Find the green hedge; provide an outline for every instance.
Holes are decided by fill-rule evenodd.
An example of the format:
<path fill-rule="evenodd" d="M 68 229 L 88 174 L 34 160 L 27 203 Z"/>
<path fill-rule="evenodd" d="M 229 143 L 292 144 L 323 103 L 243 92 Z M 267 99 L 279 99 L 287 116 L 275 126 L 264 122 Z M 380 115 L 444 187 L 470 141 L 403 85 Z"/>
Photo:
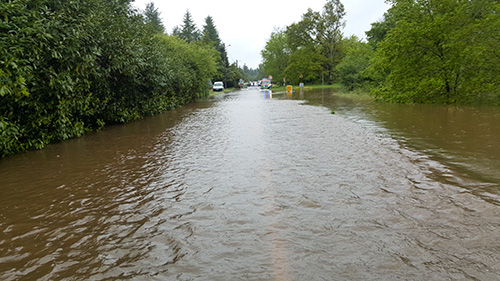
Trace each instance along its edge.
<path fill-rule="evenodd" d="M 205 91 L 206 83 L 216 72 L 215 51 L 211 48 L 193 43 L 189 44 L 177 38 L 155 33 L 144 23 L 143 16 L 130 8 L 130 1 L 118 0 L 13 0 L 0 4 L 0 156 L 4 156 L 32 149 L 42 149 L 46 144 L 81 136 L 86 132 L 100 128 L 106 124 L 129 122 L 145 116 L 161 112 L 191 101 Z"/>

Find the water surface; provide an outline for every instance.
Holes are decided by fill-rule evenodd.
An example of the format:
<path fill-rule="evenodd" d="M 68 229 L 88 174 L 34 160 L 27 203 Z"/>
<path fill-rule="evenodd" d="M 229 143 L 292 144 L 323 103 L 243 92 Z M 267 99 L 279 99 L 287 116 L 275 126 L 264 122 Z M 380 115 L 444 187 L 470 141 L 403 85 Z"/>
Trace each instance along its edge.
<path fill-rule="evenodd" d="M 101 132 L 0 161 L 0 280 L 351 280 L 500 280 L 500 206 L 499 152 L 494 148 L 500 139 L 498 131 L 498 110 L 489 108 L 387 105 L 337 96 L 329 92 L 305 92 L 288 95 L 248 90 L 213 98 L 131 124 L 106 128 Z"/>

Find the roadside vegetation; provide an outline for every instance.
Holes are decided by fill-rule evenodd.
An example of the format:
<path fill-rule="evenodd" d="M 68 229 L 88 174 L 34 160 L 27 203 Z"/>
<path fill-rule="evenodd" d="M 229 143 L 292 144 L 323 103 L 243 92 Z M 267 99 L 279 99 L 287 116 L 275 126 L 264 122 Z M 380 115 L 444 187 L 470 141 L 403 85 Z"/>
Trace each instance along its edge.
<path fill-rule="evenodd" d="M 276 85 L 286 79 L 286 84 L 340 84 L 348 91 L 369 92 L 377 98 L 392 102 L 415 103 L 477 103 L 500 104 L 500 4 L 495 0 L 389 0 L 392 6 L 381 21 L 373 23 L 366 42 L 354 36 L 343 36 L 345 10 L 340 0 L 327 0 L 323 10 L 319 12 L 308 9 L 299 22 L 274 31 L 262 52 L 263 64 L 257 70 L 229 62 L 225 45 L 219 36 L 213 18 L 208 15 L 202 29 L 198 29 L 187 10 L 181 24 L 168 33 L 162 24 L 159 11 L 150 3 L 144 11 L 133 10 L 130 0 L 7 0 L 0 3 L 0 157 L 32 149 L 41 149 L 47 144 L 81 136 L 89 131 L 98 130 L 108 124 L 125 123 L 165 111 L 210 94 L 210 82 L 223 81 L 227 88 L 234 88 L 240 80 L 254 81 L 272 74 Z"/>
<path fill-rule="evenodd" d="M 90 130 L 97 130 L 108 124 L 124 123 L 165 111 L 209 94 L 209 81 L 219 80 L 233 85 L 253 71 L 228 62 L 225 46 L 219 37 L 212 18 L 208 16 L 201 32 L 194 26 L 188 10 L 181 25 L 168 35 L 153 4 L 148 4 L 144 11 L 136 11 L 131 6 L 131 0 L 110 1 L 106 0 L 9 0 L 0 2 L 0 157 L 32 149 L 41 149 L 47 144 L 81 136 Z"/>
<path fill-rule="evenodd" d="M 310 9 L 303 15 L 301 20 L 288 26 L 274 31 L 261 53 L 263 58 L 262 68 L 264 72 L 273 76 L 275 83 L 280 83 L 286 77 L 286 83 L 296 85 L 302 82 L 307 84 L 340 83 L 347 91 L 368 92 L 375 97 L 386 101 L 404 103 L 460 103 L 475 104 L 482 103 L 500 105 L 500 16 L 500 3 L 495 0 L 477 0 L 473 1 L 453 0 L 392 0 L 388 1 L 392 6 L 386 13 L 381 21 L 373 23 L 370 31 L 366 32 L 367 42 L 354 36 L 346 37 L 342 34 L 345 13 L 343 4 L 338 0 L 328 0 L 320 13 Z"/>
<path fill-rule="evenodd" d="M 303 90 L 307 90 L 326 89 L 343 90 L 343 86 L 338 83 L 334 83 L 336 84 L 308 84 L 303 87 Z M 272 91 L 275 92 L 285 92 L 286 90 L 286 85 L 281 84 L 279 85 L 273 85 L 272 87 Z M 295 93 L 296 92 L 300 91 L 300 87 L 297 85 L 298 86 L 293 86 L 292 89 Z"/>

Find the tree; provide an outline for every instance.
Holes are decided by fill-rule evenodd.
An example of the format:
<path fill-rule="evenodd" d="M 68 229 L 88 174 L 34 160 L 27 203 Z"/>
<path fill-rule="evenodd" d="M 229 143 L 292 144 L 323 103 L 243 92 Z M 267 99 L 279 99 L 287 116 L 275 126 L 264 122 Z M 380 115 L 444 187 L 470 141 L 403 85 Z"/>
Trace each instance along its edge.
<path fill-rule="evenodd" d="M 496 93 L 500 82 L 500 58 L 498 48 L 492 47 L 500 43 L 499 32 L 500 26 L 498 1 L 492 0 L 465 1 L 459 0 L 393 0 L 393 6 L 388 12 L 395 20 L 395 27 L 391 28 L 383 41 L 379 43 L 376 55 L 368 72 L 387 75 L 384 81 L 373 93 L 377 96 L 390 101 L 401 102 L 428 102 L 451 103 L 467 100 L 478 100 Z"/>
<path fill-rule="evenodd" d="M 184 15 L 183 24 L 181 27 L 179 37 L 185 40 L 189 43 L 190 42 L 200 41 L 201 35 L 195 24 L 189 11 L 188 9 Z"/>
<path fill-rule="evenodd" d="M 157 8 L 155 8 L 154 4 L 155 3 L 151 2 L 146 5 L 146 7 L 144 13 L 145 21 L 146 25 L 150 27 L 155 33 L 164 33 L 165 29 L 162 22 L 160 17 L 160 13 Z"/>
<path fill-rule="evenodd" d="M 216 27 L 212 17 L 208 15 L 205 19 L 205 24 L 203 27 L 202 38 L 202 42 L 209 46 L 213 47 L 217 51 L 219 55 L 217 58 L 217 70 L 218 68 L 217 74 L 212 79 L 225 81 L 225 77 L 227 77 L 228 68 L 229 64 L 225 47 L 220 38 Z"/>
<path fill-rule="evenodd" d="M 181 28 L 178 26 L 174 26 L 172 29 L 172 35 L 175 36 L 180 37 L 181 35 Z"/>
<path fill-rule="evenodd" d="M 396 24 L 393 18 L 390 13 L 385 13 L 383 19 L 380 21 L 371 24 L 371 29 L 364 33 L 367 35 L 367 39 L 371 46 L 375 49 L 379 46 L 377 45 L 384 40 L 387 34 Z"/>
<path fill-rule="evenodd" d="M 323 71 L 323 67 L 325 58 L 320 54 L 318 49 L 317 49 L 312 46 L 307 46 L 292 53 L 290 56 L 289 64 L 288 65 L 284 72 L 288 82 L 292 84 L 297 84 L 301 82 L 309 82 L 313 83 L 321 80 Z"/>
<path fill-rule="evenodd" d="M 241 69 L 238 67 L 236 63 L 234 63 L 230 65 L 227 70 L 225 82 L 227 87 L 236 87 L 238 84 L 239 80 L 243 78 L 243 74 Z"/>
<path fill-rule="evenodd" d="M 346 51 L 346 57 L 335 67 L 339 76 L 341 84 L 348 90 L 350 91 L 361 88 L 369 88 L 371 80 L 366 76 L 364 72 L 370 65 L 370 58 L 372 57 L 374 52 L 371 46 L 367 43 L 363 42 L 355 36 L 353 36 L 344 40 L 344 44 Z"/>
<path fill-rule="evenodd" d="M 215 25 L 212 17 L 208 15 L 205 19 L 205 24 L 203 27 L 202 37 L 202 41 L 207 44 L 213 44 L 216 48 L 220 46 L 221 44 L 222 43 Z"/>
<path fill-rule="evenodd" d="M 226 47 L 224 43 L 222 43 L 217 50 L 219 51 L 221 61 L 218 62 L 218 75 L 215 77 L 219 80 L 223 80 L 225 82 L 229 81 L 228 80 L 229 66 L 230 66 L 228 57 Z"/>
<path fill-rule="evenodd" d="M 318 26 L 321 16 L 320 12 L 315 12 L 311 9 L 307 9 L 309 10 L 302 16 L 302 20 L 298 23 L 294 23 L 287 27 L 286 34 L 287 43 L 290 49 L 290 54 L 288 64 L 284 72 L 284 74 L 289 82 L 295 84 L 302 82 L 315 82 L 319 80 L 324 71 L 325 56 L 320 51 L 319 47 L 318 34 L 319 36 Z"/>
<path fill-rule="evenodd" d="M 328 0 L 324 7 L 319 21 L 317 26 L 318 32 L 318 39 L 321 51 L 326 58 L 325 63 L 325 69 L 328 75 L 328 78 L 330 82 L 334 79 L 333 75 L 336 65 L 341 61 L 343 54 L 341 53 L 342 31 L 345 25 L 343 18 L 346 14 L 342 3 L 338 0 Z"/>
<path fill-rule="evenodd" d="M 317 28 L 317 24 L 320 18 L 320 14 L 318 12 L 314 12 L 311 8 L 306 13 L 302 15 L 302 20 L 297 23 L 293 23 L 286 28 L 286 34 L 287 42 L 290 48 L 292 53 L 304 47 L 313 46 L 311 47 L 316 47 L 318 42 L 317 40 L 318 32 Z"/>
<path fill-rule="evenodd" d="M 291 52 L 287 42 L 286 34 L 285 30 L 275 29 L 272 33 L 270 38 L 267 42 L 265 48 L 261 52 L 263 63 L 263 68 L 265 72 L 273 76 L 274 81 L 282 81 L 285 76 L 284 72 L 288 65 L 289 60 Z"/>
<path fill-rule="evenodd" d="M 287 27 L 286 33 L 289 47 L 296 63 L 306 61 L 297 57 L 300 53 L 308 57 L 309 54 L 301 50 L 305 48 L 310 50 L 314 50 L 315 54 L 321 56 L 321 58 L 315 58 L 314 62 L 321 61 L 322 66 L 318 73 L 312 74 L 302 74 L 311 77 L 322 77 L 325 73 L 329 83 L 333 82 L 335 78 L 334 76 L 335 66 L 340 62 L 343 57 L 342 46 L 342 30 L 345 24 L 343 18 L 345 15 L 344 7 L 340 0 L 328 0 L 323 9 L 322 13 L 313 11 L 311 8 L 302 16 L 302 20 Z M 305 67 L 311 71 L 318 71 L 316 66 L 312 67 Z M 300 66 L 294 66 L 291 68 L 295 69 Z"/>

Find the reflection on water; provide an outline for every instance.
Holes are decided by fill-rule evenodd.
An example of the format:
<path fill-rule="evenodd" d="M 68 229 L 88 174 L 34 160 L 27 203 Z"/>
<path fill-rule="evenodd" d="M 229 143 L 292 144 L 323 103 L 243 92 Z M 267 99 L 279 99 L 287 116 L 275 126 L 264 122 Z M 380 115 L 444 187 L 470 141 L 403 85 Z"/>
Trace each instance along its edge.
<path fill-rule="evenodd" d="M 132 124 L 107 128 L 101 132 L 0 161 L 0 280 L 382 280 L 500 280 L 500 224 L 499 161 L 500 157 L 494 148 L 499 139 L 499 114 L 496 108 L 475 108 L 390 105 L 337 96 L 325 91 L 270 95 L 256 89 L 220 96 Z"/>
<path fill-rule="evenodd" d="M 469 177 L 489 181 L 500 184 L 500 150 L 497 145 L 500 141 L 500 108 L 487 106 L 477 107 L 446 105 L 426 105 L 418 104 L 412 105 L 390 104 L 382 102 L 375 102 L 358 96 L 338 95 L 319 90 L 315 90 L 295 95 L 294 98 L 306 101 L 311 104 L 327 106 L 343 116 L 366 126 L 372 126 L 379 130 L 386 130 L 388 134 L 402 143 L 432 156 L 439 161 L 443 162 Z"/>

